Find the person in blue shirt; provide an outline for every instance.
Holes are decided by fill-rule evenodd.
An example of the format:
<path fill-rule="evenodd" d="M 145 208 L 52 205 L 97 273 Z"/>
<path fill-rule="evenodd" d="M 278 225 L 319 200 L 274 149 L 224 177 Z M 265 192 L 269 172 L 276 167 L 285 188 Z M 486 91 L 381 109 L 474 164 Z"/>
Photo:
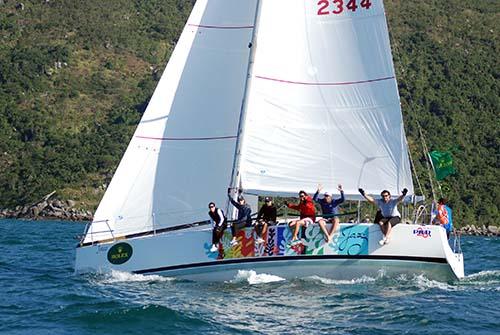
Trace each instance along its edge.
<path fill-rule="evenodd" d="M 230 244 L 233 246 L 237 245 L 238 243 L 236 236 L 238 232 L 246 227 L 252 227 L 251 208 L 246 202 L 244 198 L 240 193 L 237 198 L 236 202 L 231 196 L 231 190 L 229 187 L 228 192 L 228 197 L 231 203 L 238 211 L 238 216 L 236 221 L 231 224 L 231 229 L 233 237 Z"/>
<path fill-rule="evenodd" d="M 339 184 L 337 189 L 340 193 L 340 198 L 333 200 L 332 195 L 326 191 L 324 194 L 324 198 L 318 199 L 322 187 L 320 183 L 316 192 L 313 197 L 313 200 L 318 203 L 321 207 L 322 213 L 325 217 L 321 218 L 318 222 L 323 233 L 325 237 L 325 240 L 328 244 L 332 238 L 334 233 L 338 230 L 340 223 L 338 216 L 339 212 L 338 206 L 345 200 L 342 185 Z M 329 233 L 326 227 L 326 223 L 330 223 L 333 224 Z"/>

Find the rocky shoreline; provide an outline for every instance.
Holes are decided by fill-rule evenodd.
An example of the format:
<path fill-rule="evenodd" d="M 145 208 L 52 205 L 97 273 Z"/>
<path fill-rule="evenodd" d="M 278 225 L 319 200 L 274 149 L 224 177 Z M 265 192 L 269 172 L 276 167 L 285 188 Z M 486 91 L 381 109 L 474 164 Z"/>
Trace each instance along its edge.
<path fill-rule="evenodd" d="M 467 225 L 464 227 L 459 228 L 456 230 L 462 234 L 462 235 L 481 236 L 489 236 L 487 237 L 499 236 L 499 230 L 498 226 L 489 226 L 487 227 L 484 225 L 480 227 L 472 224 L 473 225 Z"/>
<path fill-rule="evenodd" d="M 49 199 L 56 193 L 52 192 L 39 201 L 30 205 L 18 206 L 14 209 L 0 209 L 0 218 L 22 219 L 35 220 L 59 220 L 82 221 L 90 221 L 93 219 L 93 215 L 92 211 L 76 208 L 76 202 L 72 200 Z"/>
<path fill-rule="evenodd" d="M 76 202 L 72 200 L 49 199 L 56 193 L 54 192 L 45 196 L 42 200 L 30 205 L 18 206 L 14 209 L 0 209 L 0 218 L 38 220 L 58 220 L 81 221 L 92 221 L 93 215 L 92 211 L 76 208 Z M 496 226 L 476 226 L 473 224 L 462 227 L 456 229 L 457 233 L 462 235 L 479 236 L 487 236 L 489 237 L 500 236 L 500 229 Z"/>
<path fill-rule="evenodd" d="M 75 208 L 75 202 L 71 200 L 62 200 L 56 199 L 54 200 L 41 202 L 35 205 L 27 206 L 18 206 L 14 209 L 0 209 L 0 219 L 3 218 L 35 220 L 58 220 L 81 221 L 92 221 L 93 217 L 93 213 L 91 211 Z M 473 225 L 468 225 L 456 229 L 458 234 L 472 236 L 486 236 L 491 237 L 500 236 L 500 229 L 496 226 L 477 226 Z"/>

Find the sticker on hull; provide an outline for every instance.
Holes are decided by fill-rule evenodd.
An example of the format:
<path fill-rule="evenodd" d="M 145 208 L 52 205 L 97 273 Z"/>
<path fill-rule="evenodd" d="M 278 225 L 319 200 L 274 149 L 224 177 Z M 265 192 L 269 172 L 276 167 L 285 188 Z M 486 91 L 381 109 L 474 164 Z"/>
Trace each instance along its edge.
<path fill-rule="evenodd" d="M 283 256 L 306 255 L 367 255 L 369 249 L 368 226 L 360 225 L 341 226 L 340 230 L 334 234 L 331 241 L 327 243 L 318 225 L 314 225 L 306 229 L 305 234 L 299 234 L 299 236 L 305 236 L 300 243 L 291 244 L 292 233 L 288 226 L 283 225 L 279 226 L 270 226 L 263 238 L 266 243 L 260 244 L 255 244 L 255 234 L 252 228 L 247 228 L 238 232 L 236 238 L 239 243 L 235 246 L 231 247 L 230 242 L 232 238 L 230 231 L 226 231 L 219 245 L 219 249 L 214 252 L 210 252 L 211 243 L 204 244 L 205 253 L 209 259 L 229 259 L 249 257 L 264 257 Z"/>

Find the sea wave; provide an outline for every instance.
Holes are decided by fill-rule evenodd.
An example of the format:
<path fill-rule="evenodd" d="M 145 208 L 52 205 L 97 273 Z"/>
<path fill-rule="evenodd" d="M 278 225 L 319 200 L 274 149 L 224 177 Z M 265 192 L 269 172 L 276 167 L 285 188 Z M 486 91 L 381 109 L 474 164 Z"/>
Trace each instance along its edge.
<path fill-rule="evenodd" d="M 115 270 L 111 270 L 111 272 L 107 272 L 101 281 L 102 284 L 109 284 L 125 282 L 166 282 L 173 281 L 176 279 L 174 278 L 156 275 L 147 275 L 137 274 Z"/>
<path fill-rule="evenodd" d="M 500 281 L 500 270 L 485 270 L 483 271 L 479 271 L 481 272 L 471 274 L 464 277 L 463 281 L 467 282 L 468 281 L 472 281 L 483 280 L 487 279 L 488 280 L 495 280 Z"/>
<path fill-rule="evenodd" d="M 252 285 L 255 284 L 259 284 L 275 282 L 284 281 L 285 279 L 281 277 L 264 273 L 258 274 L 253 270 L 239 270 L 234 279 L 229 282 L 236 283 L 247 282 Z"/>
<path fill-rule="evenodd" d="M 460 289 L 456 284 L 452 284 L 431 279 L 427 278 L 425 275 L 421 274 L 419 275 L 415 275 L 409 280 L 411 281 L 413 285 L 422 290 L 431 289 L 437 289 L 445 291 L 456 291 Z"/>
<path fill-rule="evenodd" d="M 331 285 L 351 285 L 367 283 L 376 282 L 377 278 L 367 276 L 363 276 L 359 278 L 355 278 L 350 280 L 338 280 L 326 278 L 318 276 L 309 276 L 311 277 L 307 277 L 303 278 L 303 280 L 308 281 L 318 281 L 322 283 L 322 284 Z"/>

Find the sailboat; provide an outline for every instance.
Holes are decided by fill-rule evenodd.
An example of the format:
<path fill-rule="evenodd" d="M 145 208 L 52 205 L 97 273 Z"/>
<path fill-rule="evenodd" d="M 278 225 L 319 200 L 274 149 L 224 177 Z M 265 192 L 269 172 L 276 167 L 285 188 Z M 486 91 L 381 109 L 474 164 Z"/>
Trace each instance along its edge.
<path fill-rule="evenodd" d="M 227 188 L 240 189 L 255 212 L 258 196 L 294 196 L 302 189 L 312 194 L 320 182 L 326 190 L 335 190 L 338 184 L 344 185 L 346 200 L 362 201 L 358 188 L 362 187 L 367 194 L 378 195 L 384 188 L 397 195 L 404 187 L 409 191 L 404 201 L 412 201 L 415 196 L 386 19 L 382 0 L 197 0 L 157 87 L 104 196 L 76 251 L 75 271 L 79 273 L 119 270 L 142 274 L 153 273 L 193 280 L 214 281 L 231 280 L 242 269 L 289 278 L 312 276 L 349 280 L 362 276 L 421 274 L 441 280 L 453 280 L 464 277 L 462 253 L 451 250 L 444 229 L 436 225 L 403 224 L 395 225 L 391 244 L 381 246 L 377 243 L 382 236 L 378 225 L 370 223 L 343 223 L 331 242 L 325 242 L 317 225 L 306 228 L 303 246 L 290 246 L 291 233 L 285 218 L 266 232 L 264 244 L 256 244 L 252 229 L 242 230 L 238 236 L 239 245 L 230 246 L 231 235 L 227 230 L 218 251 L 211 253 L 211 233 L 207 204 L 213 201 L 234 219 L 236 213 L 228 203 Z"/>

